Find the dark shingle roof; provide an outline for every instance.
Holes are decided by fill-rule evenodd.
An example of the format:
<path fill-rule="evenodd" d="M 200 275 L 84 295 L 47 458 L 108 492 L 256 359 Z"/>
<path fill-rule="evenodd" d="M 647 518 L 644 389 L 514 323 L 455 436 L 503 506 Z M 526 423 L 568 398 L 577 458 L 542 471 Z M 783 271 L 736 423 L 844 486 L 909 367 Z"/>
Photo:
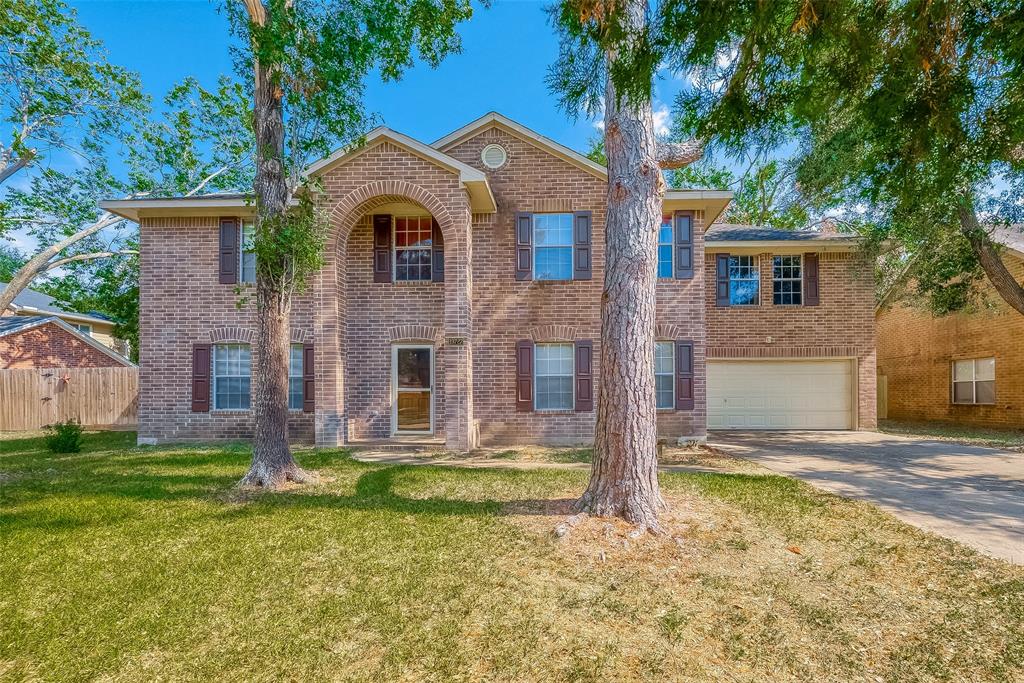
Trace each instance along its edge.
<path fill-rule="evenodd" d="M 62 315 L 71 315 L 96 319 L 102 321 L 107 320 L 104 316 L 93 314 L 84 314 L 68 310 L 58 305 L 53 297 L 32 289 L 25 289 L 15 297 L 13 302 L 15 306 L 26 309 L 37 310 L 41 312 Z M 6 288 L 7 283 L 0 282 L 0 292 Z"/>
<path fill-rule="evenodd" d="M 15 316 L 0 316 L 0 336 L 2 336 L 35 326 L 55 319 L 53 316 Z"/>
<path fill-rule="evenodd" d="M 762 241 L 820 241 L 824 240 L 841 242 L 846 241 L 852 241 L 858 239 L 856 235 L 847 233 L 824 232 L 809 230 L 786 230 L 750 225 L 716 223 L 709 228 L 705 235 L 705 242 Z"/>

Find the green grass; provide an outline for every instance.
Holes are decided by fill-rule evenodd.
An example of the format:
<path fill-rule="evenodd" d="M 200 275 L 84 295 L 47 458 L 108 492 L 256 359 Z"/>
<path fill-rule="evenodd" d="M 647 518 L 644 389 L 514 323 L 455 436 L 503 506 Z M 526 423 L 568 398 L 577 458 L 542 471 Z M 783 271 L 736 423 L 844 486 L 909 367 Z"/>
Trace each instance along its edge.
<path fill-rule="evenodd" d="M 768 474 L 663 474 L 662 485 L 673 506 L 665 521 L 671 535 L 630 539 L 622 527 L 592 519 L 560 542 L 549 532 L 565 516 L 566 500 L 582 491 L 587 472 L 364 465 L 337 451 L 300 452 L 301 464 L 321 471 L 323 484 L 274 494 L 242 493 L 233 488 L 250 457 L 247 447 L 135 449 L 133 433 L 88 434 L 81 454 L 52 455 L 37 437 L 0 439 L 0 680 L 431 680 L 435 681 L 604 680 L 1007 680 L 1019 675 L 1024 662 L 1024 571 L 907 527 L 870 506 L 824 494 L 793 480 Z"/>
<path fill-rule="evenodd" d="M 879 432 L 916 437 L 934 438 L 968 444 L 1024 451 L 1024 430 L 1014 429 L 1000 429 L 977 427 L 937 422 L 907 422 L 884 420 L 879 422 Z"/>

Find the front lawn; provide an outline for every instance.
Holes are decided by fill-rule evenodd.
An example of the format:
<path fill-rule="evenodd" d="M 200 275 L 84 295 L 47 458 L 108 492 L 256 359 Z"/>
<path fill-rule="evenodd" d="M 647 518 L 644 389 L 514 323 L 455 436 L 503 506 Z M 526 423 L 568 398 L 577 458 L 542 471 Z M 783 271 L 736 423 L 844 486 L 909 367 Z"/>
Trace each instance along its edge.
<path fill-rule="evenodd" d="M 1001 429 L 978 427 L 940 422 L 906 422 L 890 420 L 879 420 L 879 432 L 919 438 L 937 439 L 972 445 L 984 446 L 1024 452 L 1024 430 L 1014 429 Z"/>
<path fill-rule="evenodd" d="M 550 531 L 568 515 L 568 499 L 581 491 L 588 473 L 578 470 L 507 470 L 361 464 L 340 451 L 300 453 L 301 462 L 329 478 L 317 486 L 275 494 L 243 494 L 231 488 L 248 463 L 246 447 L 134 449 L 134 434 L 90 434 L 82 454 L 55 456 L 44 451 L 40 438 L 0 440 L 0 680 L 265 680 L 600 681 L 609 680 L 848 681 L 1019 680 L 1024 666 L 1024 569 L 979 556 L 962 546 L 919 532 L 866 504 L 841 499 L 779 475 L 742 473 L 665 474 L 661 480 L 673 507 L 666 536 L 632 538 L 623 525 L 588 519 L 559 539 Z"/>

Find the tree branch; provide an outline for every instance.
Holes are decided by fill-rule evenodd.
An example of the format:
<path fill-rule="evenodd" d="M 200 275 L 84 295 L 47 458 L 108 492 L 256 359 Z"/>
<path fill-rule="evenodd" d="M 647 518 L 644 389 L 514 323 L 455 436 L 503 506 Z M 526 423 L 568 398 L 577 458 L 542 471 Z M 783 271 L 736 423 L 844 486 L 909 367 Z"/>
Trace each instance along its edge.
<path fill-rule="evenodd" d="M 656 148 L 657 159 L 662 169 L 676 169 L 685 167 L 700 159 L 704 153 L 704 141 L 694 139 L 682 143 L 658 142 Z"/>
<path fill-rule="evenodd" d="M 1004 301 L 1019 313 L 1024 314 L 1024 288 L 1017 282 L 1000 257 L 999 249 L 979 223 L 973 204 L 968 200 L 963 200 L 957 208 L 962 231 L 991 283 Z"/>
<path fill-rule="evenodd" d="M 225 165 L 205 178 L 194 188 L 184 195 L 186 197 L 190 197 L 195 195 L 199 192 L 210 182 L 229 170 L 231 166 Z"/>
<path fill-rule="evenodd" d="M 4 167 L 0 172 L 0 185 L 4 182 L 18 171 L 27 166 L 35 155 L 21 155 L 14 162 Z"/>
<path fill-rule="evenodd" d="M 93 253 L 79 254 L 50 262 L 45 267 L 44 272 L 48 272 L 73 262 L 79 262 L 93 260 L 110 257 L 118 255 L 139 255 L 137 250 L 126 249 L 124 250 L 92 252 Z"/>

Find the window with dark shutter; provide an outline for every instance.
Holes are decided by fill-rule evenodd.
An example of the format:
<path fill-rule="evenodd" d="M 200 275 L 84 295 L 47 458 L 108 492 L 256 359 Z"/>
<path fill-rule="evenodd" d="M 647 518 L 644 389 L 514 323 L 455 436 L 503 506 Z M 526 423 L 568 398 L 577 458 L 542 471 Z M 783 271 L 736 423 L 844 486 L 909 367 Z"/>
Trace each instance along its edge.
<path fill-rule="evenodd" d="M 716 257 L 716 306 L 721 307 L 729 307 L 730 301 L 729 262 L 730 258 L 728 254 L 718 254 Z"/>
<path fill-rule="evenodd" d="M 516 213 L 515 218 L 515 277 L 517 281 L 527 281 L 532 279 L 532 248 L 533 238 L 532 213 Z"/>
<path fill-rule="evenodd" d="M 695 406 L 694 399 L 694 365 L 693 342 L 688 340 L 683 340 L 675 342 L 676 357 L 675 362 L 676 380 L 676 410 L 693 410 Z"/>
<path fill-rule="evenodd" d="M 593 354 L 593 340 L 577 340 L 575 344 L 575 412 L 588 412 L 594 410 Z"/>
<path fill-rule="evenodd" d="M 574 261 L 573 280 L 592 280 L 592 212 L 588 211 L 574 212 Z"/>
<path fill-rule="evenodd" d="M 521 340 L 516 343 L 516 412 L 533 412 L 533 367 L 534 343 L 530 340 Z"/>
<path fill-rule="evenodd" d="M 388 215 L 373 215 L 373 281 L 384 283 L 392 281 L 391 262 L 391 251 L 392 217 Z"/>
<path fill-rule="evenodd" d="M 218 261 L 219 279 L 219 284 L 238 284 L 239 253 L 240 240 L 238 219 L 231 217 L 221 217 L 219 225 L 219 257 Z"/>
<path fill-rule="evenodd" d="M 192 350 L 192 367 L 191 408 L 192 412 L 210 412 L 211 381 L 211 344 L 194 344 Z"/>
<path fill-rule="evenodd" d="M 675 267 L 675 279 L 692 279 L 694 275 L 693 254 L 693 212 L 685 211 L 677 211 L 674 215 Z"/>
<path fill-rule="evenodd" d="M 315 385 L 314 362 L 314 344 L 308 343 L 303 345 L 302 367 L 303 389 L 302 412 L 314 412 L 315 404 Z"/>
<path fill-rule="evenodd" d="M 432 282 L 444 282 L 444 240 L 442 232 L 436 219 L 432 219 L 432 225 L 433 225 L 431 242 L 432 250 L 431 256 Z"/>
<path fill-rule="evenodd" d="M 806 253 L 803 260 L 804 272 L 804 293 L 803 302 L 805 306 L 818 306 L 820 301 L 819 272 L 819 258 L 817 253 Z"/>

